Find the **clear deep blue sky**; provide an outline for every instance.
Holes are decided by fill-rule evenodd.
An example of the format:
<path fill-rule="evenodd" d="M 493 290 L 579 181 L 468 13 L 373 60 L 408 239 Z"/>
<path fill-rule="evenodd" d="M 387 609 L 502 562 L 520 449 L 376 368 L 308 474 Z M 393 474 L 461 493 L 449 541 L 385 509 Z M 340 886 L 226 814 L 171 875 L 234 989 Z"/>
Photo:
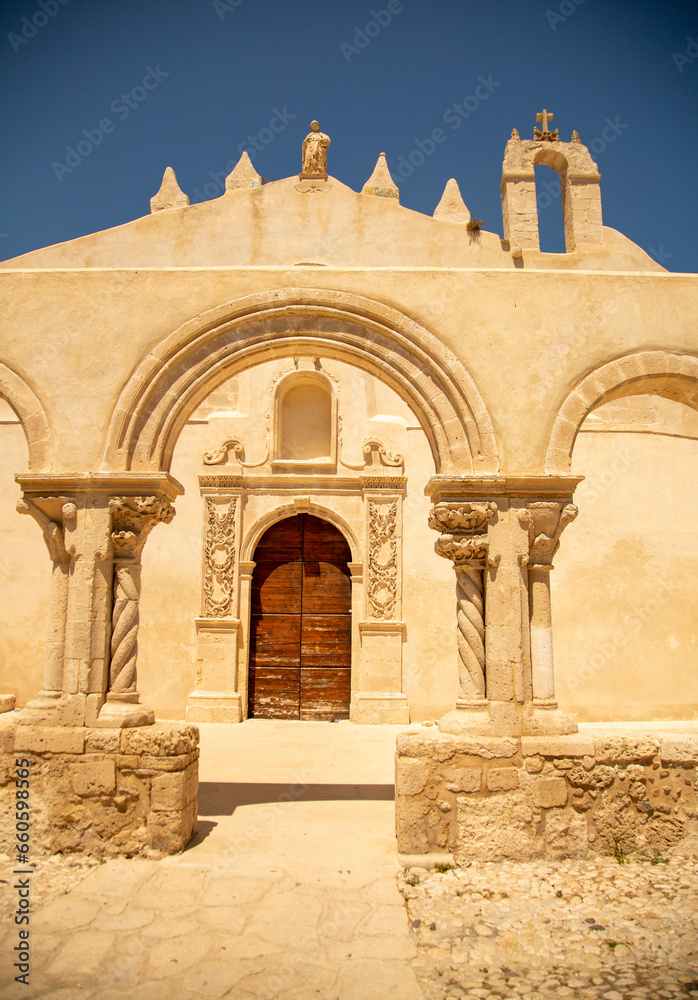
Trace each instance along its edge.
<path fill-rule="evenodd" d="M 192 201 L 222 194 L 222 174 L 247 146 L 261 175 L 272 180 L 299 172 L 301 143 L 313 117 L 330 136 L 329 173 L 359 191 L 384 150 L 405 206 L 431 215 L 449 178 L 456 177 L 467 205 L 490 231 L 503 234 L 499 192 L 503 149 L 513 127 L 531 138 L 536 112 L 547 106 L 565 141 L 576 128 L 600 167 L 604 224 L 618 228 L 673 271 L 698 271 L 698 202 L 695 191 L 698 156 L 698 5 L 694 3 L 549 0 L 351 0 L 335 4 L 305 0 L 1 0 L 0 19 L 2 152 L 0 226 L 0 257 L 5 258 L 117 225 L 146 214 L 168 163 Z M 540 188 L 543 249 L 563 250 L 558 201 Z M 410 176 L 399 177 L 399 168 L 437 128 L 445 135 Z M 110 119 L 110 130 L 100 133 L 102 120 Z M 453 105 L 470 112 L 464 119 Z"/>

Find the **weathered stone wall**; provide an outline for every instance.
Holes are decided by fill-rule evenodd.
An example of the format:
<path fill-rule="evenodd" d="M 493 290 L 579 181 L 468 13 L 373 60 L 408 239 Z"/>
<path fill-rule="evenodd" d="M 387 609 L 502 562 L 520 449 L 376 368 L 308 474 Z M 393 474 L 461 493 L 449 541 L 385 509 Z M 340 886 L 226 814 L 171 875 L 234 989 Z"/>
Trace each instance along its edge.
<path fill-rule="evenodd" d="M 164 723 L 132 729 L 100 729 L 17 725 L 16 712 L 0 717 L 0 850 L 14 857 L 16 852 L 14 816 L 16 761 L 29 760 L 30 855 L 80 852 L 94 856 L 137 855 L 157 851 L 170 855 L 183 849 L 197 829 L 198 729 L 191 725 Z"/>
<path fill-rule="evenodd" d="M 398 737 L 396 764 L 396 809 L 398 849 L 403 854 L 453 853 L 457 860 L 523 860 L 541 857 L 578 857 L 667 847 L 694 831 L 697 817 L 696 768 L 698 761 L 698 735 L 614 734 L 600 731 L 561 737 L 487 738 L 452 736 L 435 731 L 407 733 Z"/>

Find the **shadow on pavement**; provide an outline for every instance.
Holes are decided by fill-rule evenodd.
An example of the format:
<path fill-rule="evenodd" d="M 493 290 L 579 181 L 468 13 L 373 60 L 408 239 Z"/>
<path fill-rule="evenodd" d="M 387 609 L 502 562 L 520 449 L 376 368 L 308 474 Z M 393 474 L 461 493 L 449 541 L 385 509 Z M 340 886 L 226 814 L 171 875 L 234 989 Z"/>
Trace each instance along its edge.
<path fill-rule="evenodd" d="M 341 801 L 394 801 L 394 784 L 332 784 L 199 782 L 198 816 L 211 816 L 232 815 L 236 808 L 243 805 L 294 802 Z"/>

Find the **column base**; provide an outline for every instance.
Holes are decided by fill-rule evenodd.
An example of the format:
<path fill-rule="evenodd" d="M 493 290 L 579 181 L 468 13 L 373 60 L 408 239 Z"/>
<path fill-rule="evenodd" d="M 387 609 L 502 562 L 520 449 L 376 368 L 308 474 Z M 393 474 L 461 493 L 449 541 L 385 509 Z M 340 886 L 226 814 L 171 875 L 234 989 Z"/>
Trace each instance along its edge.
<path fill-rule="evenodd" d="M 61 692 L 52 692 L 40 691 L 37 697 L 26 703 L 20 712 L 18 722 L 22 725 L 56 725 L 56 715 L 61 697 Z"/>
<path fill-rule="evenodd" d="M 110 700 L 108 695 L 108 699 L 103 705 L 94 724 L 98 728 L 133 728 L 153 725 L 155 721 L 154 711 L 134 701 Z"/>
<path fill-rule="evenodd" d="M 578 733 L 578 724 L 574 718 L 560 711 L 556 701 L 552 700 L 528 702 L 524 707 L 523 720 L 523 735 L 565 735 Z"/>
<path fill-rule="evenodd" d="M 437 723 L 439 730 L 444 733 L 459 735 L 492 736 L 518 736 L 521 732 L 521 721 L 519 707 L 513 702 L 480 701 L 472 702 L 457 700 L 456 709 L 443 716 Z"/>
<path fill-rule="evenodd" d="M 188 722 L 201 723 L 205 722 L 226 723 L 232 724 L 241 722 L 243 718 L 241 694 L 228 690 L 216 691 L 194 690 L 188 697 L 185 717 Z"/>
<path fill-rule="evenodd" d="M 350 720 L 356 724 L 409 724 L 410 720 L 409 708 L 406 697 L 403 693 L 377 692 L 375 693 L 360 693 L 352 703 L 350 709 Z"/>

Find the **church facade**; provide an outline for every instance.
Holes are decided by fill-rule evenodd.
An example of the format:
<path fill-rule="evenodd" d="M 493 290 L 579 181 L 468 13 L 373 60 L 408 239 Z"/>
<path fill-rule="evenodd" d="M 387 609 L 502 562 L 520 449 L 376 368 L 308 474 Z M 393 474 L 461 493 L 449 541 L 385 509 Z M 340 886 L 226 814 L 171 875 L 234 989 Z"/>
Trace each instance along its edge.
<path fill-rule="evenodd" d="M 111 746 L 92 735 L 94 753 L 109 755 L 144 733 L 176 732 L 184 777 L 172 813 L 190 810 L 177 844 L 192 828 L 194 731 L 167 721 L 240 723 L 249 717 L 389 723 L 438 720 L 438 733 L 453 739 L 572 738 L 581 722 L 695 719 L 698 703 L 694 586 L 698 539 L 693 511 L 698 451 L 698 277 L 668 273 L 625 236 L 603 225 L 598 168 L 576 133 L 563 142 L 544 119 L 530 140 L 514 131 L 505 149 L 502 177 L 503 238 L 482 229 L 451 179 L 432 218 L 403 208 L 383 153 L 361 193 L 327 173 L 328 137 L 312 122 L 299 175 L 264 184 L 244 153 L 220 198 L 191 206 L 169 167 L 147 217 L 0 264 L 4 304 L 0 372 L 5 622 L 0 670 L 7 733 L 39 733 L 26 749 L 41 754 L 41 732 L 122 733 Z M 535 166 L 555 169 L 561 183 L 566 253 L 539 250 Z"/>

